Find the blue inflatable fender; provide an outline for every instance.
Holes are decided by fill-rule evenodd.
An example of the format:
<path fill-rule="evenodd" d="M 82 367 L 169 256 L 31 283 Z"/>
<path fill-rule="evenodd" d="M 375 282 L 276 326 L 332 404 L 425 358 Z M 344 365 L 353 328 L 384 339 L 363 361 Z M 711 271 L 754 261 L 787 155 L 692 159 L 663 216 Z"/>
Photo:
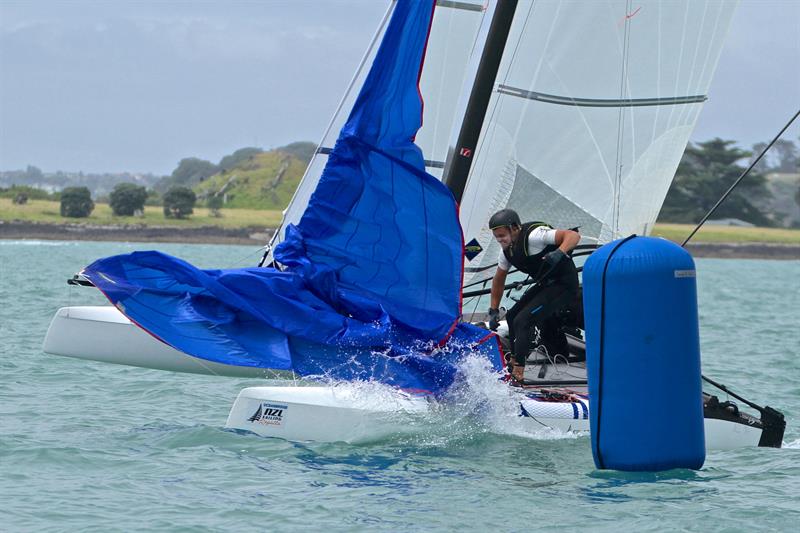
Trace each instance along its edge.
<path fill-rule="evenodd" d="M 677 468 L 699 469 L 704 464 L 705 450 L 695 264 L 689 253 L 679 246 L 665 239 L 633 236 L 606 244 L 592 254 L 585 264 L 583 278 L 592 451 L 597 468 L 633 471 L 656 471 Z"/>

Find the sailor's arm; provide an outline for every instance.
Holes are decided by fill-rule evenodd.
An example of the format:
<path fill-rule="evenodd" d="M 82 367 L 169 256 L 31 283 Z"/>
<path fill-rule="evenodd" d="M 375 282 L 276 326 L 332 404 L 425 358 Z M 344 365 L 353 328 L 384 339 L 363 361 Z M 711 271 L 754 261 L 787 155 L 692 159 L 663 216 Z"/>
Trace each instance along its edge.
<path fill-rule="evenodd" d="M 556 230 L 555 239 L 555 245 L 565 254 L 569 254 L 579 243 L 581 238 L 578 232 L 571 230 L 562 230 Z"/>
<path fill-rule="evenodd" d="M 507 275 L 508 271 L 498 266 L 492 281 L 490 303 L 490 309 L 498 309 L 501 301 Z"/>

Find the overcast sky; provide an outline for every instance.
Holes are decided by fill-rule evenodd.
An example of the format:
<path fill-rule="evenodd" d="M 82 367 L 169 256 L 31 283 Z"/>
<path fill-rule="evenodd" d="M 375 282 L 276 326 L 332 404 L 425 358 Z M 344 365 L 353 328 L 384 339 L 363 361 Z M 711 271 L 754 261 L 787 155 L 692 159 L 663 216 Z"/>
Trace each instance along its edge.
<path fill-rule="evenodd" d="M 216 162 L 224 155 L 244 146 L 276 147 L 297 140 L 318 141 L 388 3 L 380 0 L 320 0 L 175 2 L 0 0 L 0 170 L 20 169 L 30 164 L 49 171 L 119 172 L 124 171 L 170 174 L 182 157 L 196 156 Z M 739 141 L 744 146 L 770 139 L 800 106 L 800 0 L 743 0 L 737 9 L 710 93 L 693 138 L 703 140 L 718 136 Z M 800 126 L 794 126 L 789 138 L 797 141 Z"/>

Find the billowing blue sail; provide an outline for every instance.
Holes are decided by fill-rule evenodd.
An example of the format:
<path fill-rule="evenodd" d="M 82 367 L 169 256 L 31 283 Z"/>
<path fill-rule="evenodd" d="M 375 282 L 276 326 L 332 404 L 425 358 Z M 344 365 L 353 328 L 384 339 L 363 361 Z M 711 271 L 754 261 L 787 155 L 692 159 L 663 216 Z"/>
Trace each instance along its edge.
<path fill-rule="evenodd" d="M 448 188 L 424 171 L 423 155 L 412 139 L 421 126 L 422 106 L 418 82 L 434 6 L 432 1 L 399 0 L 371 69 L 300 222 L 286 228 L 286 239 L 274 250 L 274 258 L 283 268 L 254 268 L 227 270 L 200 270 L 179 259 L 157 252 L 141 252 L 101 259 L 82 272 L 130 319 L 169 345 L 194 356 L 226 364 L 292 370 L 302 375 L 322 375 L 337 379 L 372 379 L 403 388 L 437 391 L 450 385 L 455 376 L 455 362 L 467 353 L 484 353 L 498 370 L 502 364 L 496 340 L 487 331 L 460 322 L 463 242 L 456 203 Z"/>

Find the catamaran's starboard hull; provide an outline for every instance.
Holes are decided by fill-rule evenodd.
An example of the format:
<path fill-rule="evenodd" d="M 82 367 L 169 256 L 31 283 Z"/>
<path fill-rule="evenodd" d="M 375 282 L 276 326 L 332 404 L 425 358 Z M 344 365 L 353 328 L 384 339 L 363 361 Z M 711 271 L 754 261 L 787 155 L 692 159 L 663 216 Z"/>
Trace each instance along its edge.
<path fill-rule="evenodd" d="M 270 386 L 244 388 L 235 401 L 226 423 L 227 428 L 251 432 L 261 436 L 282 438 L 295 441 L 340 442 L 362 442 L 412 430 L 414 417 L 422 418 L 431 408 L 431 403 L 424 397 L 398 393 L 391 397 L 382 395 L 379 401 L 350 387 L 283 387 Z M 536 394 L 520 393 L 520 420 L 525 430 L 533 434 L 538 430 L 558 430 L 564 432 L 589 432 L 589 402 L 585 397 L 577 396 L 559 401 L 544 400 Z M 762 433 L 759 427 L 721 420 L 705 418 L 706 446 L 709 450 L 730 449 L 748 446 L 757 446 Z"/>
<path fill-rule="evenodd" d="M 193 357 L 177 350 L 156 339 L 134 324 L 113 306 L 77 306 L 59 308 L 52 320 L 45 338 L 43 349 L 45 353 L 103 362 L 178 372 L 237 377 L 273 377 L 284 373 L 258 368 L 221 364 Z"/>
<path fill-rule="evenodd" d="M 293 441 L 340 442 L 363 442 L 401 433 L 407 428 L 408 415 L 424 415 L 430 409 L 426 399 L 401 393 L 380 396 L 366 395 L 356 388 L 347 386 L 333 387 L 252 387 L 243 389 L 239 394 L 229 414 L 226 424 L 227 428 L 248 431 L 262 436 L 282 438 Z"/>

